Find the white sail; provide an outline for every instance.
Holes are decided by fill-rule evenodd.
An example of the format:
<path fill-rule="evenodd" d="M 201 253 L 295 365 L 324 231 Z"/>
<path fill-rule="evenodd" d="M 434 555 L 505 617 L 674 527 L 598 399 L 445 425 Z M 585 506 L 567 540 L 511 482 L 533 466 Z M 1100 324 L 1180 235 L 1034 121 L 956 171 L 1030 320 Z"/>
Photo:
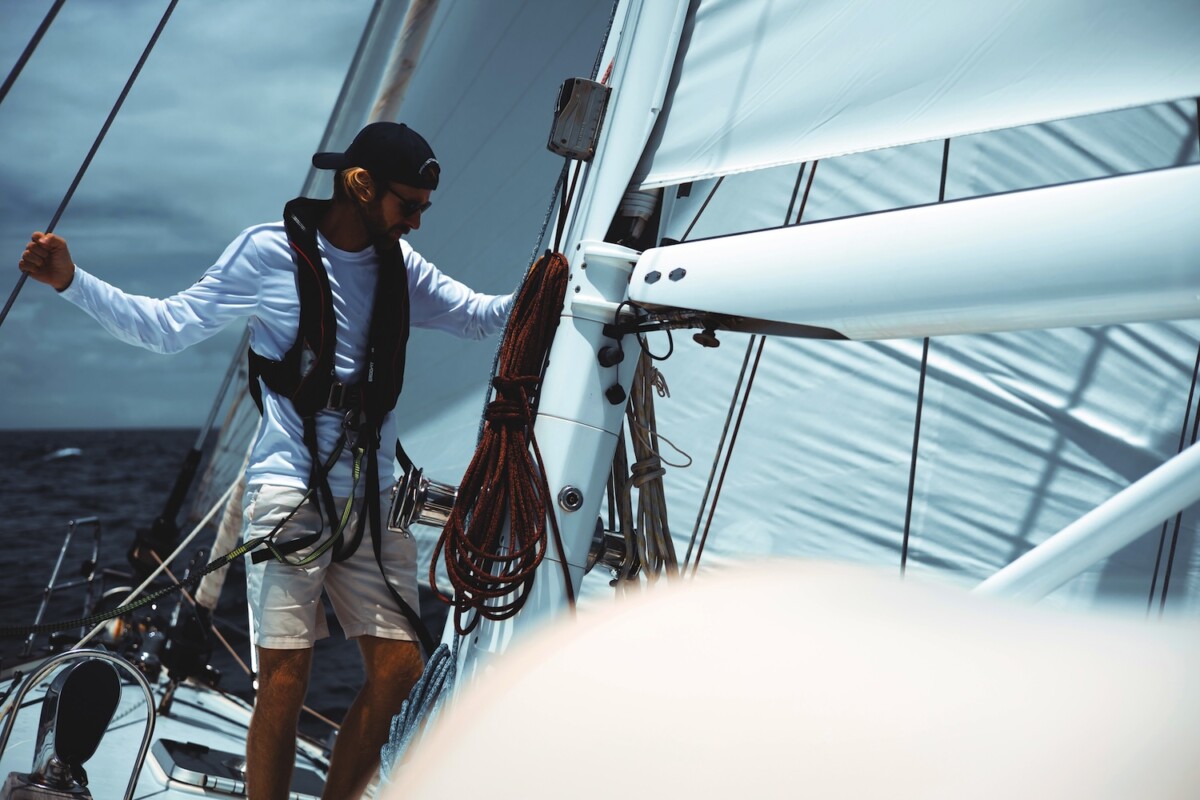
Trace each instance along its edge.
<path fill-rule="evenodd" d="M 812 723 L 810 698 L 829 696 L 837 720 L 853 717 L 890 657 L 847 651 L 846 642 L 904 642 L 900 652 L 930 690 L 915 707 L 908 677 L 869 704 L 868 721 L 818 760 L 861 767 L 891 752 L 878 738 L 879 720 L 971 710 L 970 721 L 936 743 L 928 729 L 895 739 L 936 755 L 913 775 L 940 781 L 952 773 L 944 754 L 963 752 L 976 788 L 998 748 L 1010 754 L 1025 725 L 986 744 L 975 711 L 1012 726 L 1043 712 L 1056 726 L 1080 721 L 1061 701 L 1082 673 L 1072 669 L 1057 692 L 1039 684 L 1061 660 L 1051 649 L 1080 656 L 1082 640 L 1037 633 L 1039 613 L 967 603 L 964 592 L 946 592 L 933 611 L 891 601 L 851 573 L 812 567 L 812 584 L 797 570 L 778 582 L 724 568 L 758 558 L 861 563 L 922 582 L 976 585 L 1153 470 L 1186 444 L 1194 423 L 1192 383 L 1200 320 L 936 337 L 925 344 L 919 338 L 864 342 L 751 337 L 718 329 L 719 348 L 701 347 L 683 330 L 646 337 L 671 393 L 657 400 L 657 433 L 695 459 L 691 469 L 668 468 L 665 480 L 677 551 L 691 553 L 690 567 L 723 574 L 675 593 L 654 593 L 663 616 L 632 632 L 651 606 L 613 604 L 574 626 L 549 627 L 482 677 L 473 667 L 535 626 L 484 625 L 462 644 L 465 674 L 478 678 L 405 774 L 423 787 L 462 788 L 449 766 L 495 743 L 477 724 L 523 680 L 536 690 L 505 710 L 543 754 L 595 696 L 577 665 L 549 665 L 546 656 L 580 645 L 613 656 L 597 674 L 651 689 L 637 696 L 663 724 L 626 751 L 629 764 L 662 766 L 653 746 L 684 754 L 677 766 L 736 729 L 765 730 L 764 750 Z M 1079 20 L 1079 37 L 1058 30 L 1082 4 L 975 6 L 927 3 L 917 11 L 946 8 L 940 30 L 961 49 L 940 61 L 899 6 L 741 3 L 693 1 L 657 133 L 628 177 L 633 187 L 662 187 L 658 236 L 687 241 L 672 268 L 712 255 L 708 239 L 917 206 L 930 220 L 902 251 L 873 257 L 924 270 L 923 286 L 936 292 L 939 272 L 953 279 L 956 260 L 997 258 L 1018 270 L 1029 267 L 1023 252 L 993 253 L 994 245 L 1024 241 L 1013 227 L 1035 221 L 1004 209 L 970 236 L 939 203 L 1097 178 L 1097 198 L 1081 183 L 1038 211 L 1038 225 L 1063 229 L 1100 196 L 1109 196 L 1110 278 L 1135 287 L 1143 258 L 1167 252 L 1180 300 L 1163 315 L 1194 316 L 1195 232 L 1168 224 L 1166 250 L 1137 246 L 1166 217 L 1182 221 L 1196 194 L 1189 177 L 1200 161 L 1196 104 L 1185 98 L 1198 92 L 1194 6 L 1161 4 Z M 571 482 L 592 493 L 612 417 L 603 389 L 612 381 L 629 386 L 625 367 L 598 371 L 592 325 L 621 300 L 614 275 L 638 262 L 638 251 L 610 244 L 643 224 L 612 217 L 611 187 L 639 141 L 637 125 L 612 125 L 600 137 L 601 159 L 583 171 L 585 199 L 570 220 L 566 251 L 574 271 L 536 425 L 553 492 Z M 1194 617 L 1200 609 L 1200 548 L 1195 504 L 1170 517 L 1053 590 L 1048 604 Z M 705 264 L 746 304 L 735 313 L 762 320 L 762 308 L 803 305 L 804 282 L 766 284 L 756 258 L 731 248 Z M 706 693 L 747 690 L 745 705 L 775 710 L 784 683 L 805 701 L 756 726 L 737 707 L 690 747 L 693 714 Z M 1189 634 L 1175 630 L 1162 663 L 1131 655 L 1132 679 L 1096 678 L 1155 703 L 1139 685 L 1162 668 L 1169 697 L 1194 710 L 1181 679 L 1195 656 L 1176 648 Z M 832 24 L 795 37 L 787 18 L 828 11 L 836 22 L 873 22 L 922 44 L 899 63 L 872 40 Z M 834 88 L 915 86 L 911 94 L 888 90 L 879 101 L 847 91 L 837 114 L 810 113 L 835 102 L 798 76 L 799 62 L 814 67 L 837 45 Z M 962 702 L 947 687 L 993 659 L 963 639 L 1003 627 L 1016 636 L 996 651 L 1020 664 L 966 684 Z M 1155 193 L 1156 207 L 1107 195 L 1112 188 L 1154 181 L 1147 169 L 1187 182 L 1172 207 L 1169 193 Z M 1112 787 L 1132 771 L 1056 762 L 1055 785 Z M 724 749 L 693 771 L 708 789 L 732 775 L 743 789 L 746 775 Z M 623 83 L 613 89 L 620 119 L 653 113 L 658 69 L 643 69 L 642 108 L 621 107 Z M 558 564 L 543 564 L 533 606 L 560 609 Z M 609 605 L 611 574 L 599 569 L 583 579 L 584 605 Z M 823 280 L 853 306 L 857 287 L 838 282 L 835 241 L 829 241 L 830 267 Z M 1193 770 L 1174 755 L 1162 764 L 1167 795 Z M 884 274 L 890 283 L 862 291 L 915 290 L 881 263 L 862 282 Z M 801 622 L 829 627 L 829 647 L 801 649 L 811 641 Z M 642 50 L 609 41 L 615 74 Z M 633 0 L 617 6 L 618 29 L 649 6 Z M 553 509 L 564 527 L 591 524 L 584 513 Z M 1101 650 L 1136 645 L 1136 637 L 1116 629 Z M 845 249 L 870 247 L 853 239 L 869 226 L 845 223 Z M 799 251 L 817 235 L 802 230 L 780 232 Z M 660 643 L 665 654 L 652 675 L 640 656 Z M 725 592 L 712 607 L 693 604 L 695 589 Z M 1196 727 L 1181 717 L 1170 720 L 1171 737 L 1192 735 Z M 796 670 L 810 661 L 830 671 L 809 683 Z M 1155 717 L 1128 721 L 1128 731 L 1164 730 Z M 1034 252 L 1038 271 L 1057 268 L 1052 250 Z M 755 655 L 778 670 L 756 684 Z M 981 615 L 956 632 L 945 614 Z M 1085 724 L 1059 736 L 1099 741 Z M 544 702 L 548 686 L 562 687 L 563 704 Z M 683 315 L 700 304 L 658 299 Z M 1111 54 L 1105 36 L 1138 45 Z M 917 655 L 910 638 L 941 645 Z M 936 261 L 945 241 L 954 242 L 954 258 Z M 1014 58 L 1026 46 L 1039 53 L 1035 62 Z M 788 252 L 764 253 L 785 270 Z M 792 254 L 802 279 L 807 251 Z M 1171 503 L 1190 502 L 1190 491 L 1172 493 Z M 1051 316 L 1037 324 L 1080 324 Z M 626 336 L 627 362 L 639 346 Z M 1150 635 L 1165 644 L 1165 626 Z"/>
<path fill-rule="evenodd" d="M 702 565 L 763 555 L 859 561 L 931 576 L 974 585 L 1169 458 L 1180 443 L 1200 323 L 1181 322 L 932 338 L 907 540 L 905 534 L 922 341 L 910 339 L 879 343 L 822 342 L 769 338 L 709 530 Z M 794 223 L 803 204 L 803 222 L 937 203 L 944 145 L 930 142 L 822 161 L 813 176 L 811 163 L 735 174 L 666 187 L 660 235 L 689 241 Z M 1194 102 L 1175 102 L 954 138 L 949 149 L 945 198 L 960 199 L 1199 163 Z M 719 333 L 720 349 L 701 348 L 677 330 L 673 355 L 659 366 L 672 393 L 659 401 L 659 431 L 696 459 L 691 469 L 668 469 L 665 480 L 677 550 L 686 553 L 749 338 L 741 333 Z M 1087 608 L 1118 601 L 1133 609 L 1158 608 L 1170 559 L 1169 612 L 1192 614 L 1200 607 L 1200 563 L 1194 509 L 1184 514 L 1173 552 L 1174 518 L 1169 521 L 1161 553 L 1159 527 L 1056 592 L 1053 600 Z M 413 422 L 406 441 L 439 480 L 454 481 L 468 460 L 462 447 L 474 439 L 481 402 L 475 386 L 452 390 L 452 379 L 429 397 L 407 396 Z M 488 176 L 467 173 L 454 180 L 481 180 L 482 190 L 446 192 L 446 202 L 487 232 L 469 241 L 432 223 L 419 231 L 418 246 L 451 267 L 464 259 L 447 256 L 513 240 L 493 222 L 508 209 L 488 211 Z M 434 90 L 407 112 L 449 122 L 433 125 L 470 153 L 490 145 L 491 131 L 470 131 L 464 108 L 431 116 L 438 94 Z M 608 191 L 602 201 L 590 200 L 590 218 L 577 224 L 591 235 L 606 229 L 617 199 Z M 552 92 L 547 89 L 529 158 L 541 162 Z M 1131 199 L 1123 211 L 1134 237 L 1153 227 L 1142 205 Z M 621 4 L 600 73 L 613 62 L 630 5 Z M 584 596 L 610 597 L 607 574 L 584 578 Z M 721 119 L 697 112 L 683 122 L 705 132 L 721 126 Z M 948 214 L 940 231 L 934 206 L 928 237 L 956 235 Z M 728 272 L 752 282 L 752 264 L 730 258 Z M 569 374 L 588 367 L 573 355 L 551 365 Z M 656 332 L 648 341 L 655 354 L 667 353 L 666 336 Z M 591 181 L 611 166 L 603 157 L 583 174 Z M 1065 224 L 1079 209 L 1055 206 Z M 432 338 L 426 356 L 444 358 Z M 731 50 L 739 29 L 735 24 L 726 30 Z M 466 65 L 469 76 L 484 77 L 487 70 Z M 439 68 L 461 57 L 451 48 Z M 846 42 L 846 48 L 862 53 L 865 42 Z M 1141 268 L 1131 260 L 1124 271 L 1135 277 Z M 653 139 L 642 162 L 660 150 Z M 681 115 L 679 104 L 668 104 L 666 114 Z M 517 191 L 510 169 L 505 192 Z M 1010 221 L 994 219 L 999 236 Z M 644 84 L 659 79 L 642 71 Z"/>
<path fill-rule="evenodd" d="M 963 3 L 952 0 L 923 0 L 917 3 L 875 2 L 769 2 L 765 0 L 707 0 L 696 9 L 657 144 L 648 154 L 639 172 L 643 187 L 660 186 L 725 174 L 1185 98 L 1200 95 L 1200 6 L 1188 0 L 1156 0 L 1134 4 L 1116 0 Z"/>
<path fill-rule="evenodd" d="M 660 364 L 672 395 L 658 400 L 658 431 L 695 459 L 690 469 L 668 468 L 665 482 L 677 552 L 686 553 L 694 526 L 703 542 L 702 570 L 757 557 L 797 557 L 866 563 L 925 579 L 975 585 L 1166 461 L 1180 445 L 1200 324 L 1187 321 L 943 337 L 931 341 L 911 503 L 909 489 L 922 343 L 918 340 L 858 343 L 768 339 L 715 510 L 700 507 L 714 492 L 709 477 L 749 340 L 745 334 L 719 333 L 720 349 L 699 348 L 686 330 L 674 332 L 675 354 Z M 660 236 L 695 240 L 794 223 L 802 205 L 804 222 L 937 203 L 944 143 L 930 142 L 821 161 L 814 177 L 811 164 L 755 170 L 665 187 Z M 1172 102 L 955 138 L 950 144 L 945 199 L 961 199 L 1200 163 L 1194 102 Z M 1079 608 L 1107 608 L 1193 616 L 1200 608 L 1200 559 L 1195 508 L 1167 521 L 1056 590 L 1048 602 Z M 467 461 L 446 437 L 473 441 L 481 403 L 472 390 L 429 404 L 433 416 L 414 415 L 409 438 L 439 479 L 453 481 Z M 584 601 L 606 603 L 612 596 L 608 571 L 598 569 L 583 580 Z M 428 228 L 426 249 L 462 248 Z M 1141 206 L 1123 206 L 1136 242 Z M 652 334 L 648 346 L 659 355 L 668 350 L 665 334 Z M 934 222 L 928 246 L 955 235 L 947 220 L 941 237 Z M 592 229 L 607 227 L 607 211 L 596 210 Z M 746 274 L 745 265 L 731 258 L 729 275 Z M 546 583 L 557 583 L 557 566 L 542 570 Z M 1126 270 L 1131 277 L 1140 273 L 1135 254 Z M 617 46 L 611 38 L 602 72 Z M 703 115 L 693 120 L 699 130 L 711 121 Z M 1057 209 L 1067 220 L 1077 210 Z"/>

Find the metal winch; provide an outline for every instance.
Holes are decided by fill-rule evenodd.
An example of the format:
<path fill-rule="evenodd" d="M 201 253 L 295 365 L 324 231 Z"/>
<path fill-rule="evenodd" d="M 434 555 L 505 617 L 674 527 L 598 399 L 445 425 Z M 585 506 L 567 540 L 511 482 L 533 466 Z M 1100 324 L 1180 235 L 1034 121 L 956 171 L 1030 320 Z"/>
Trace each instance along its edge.
<path fill-rule="evenodd" d="M 387 519 L 388 530 L 410 536 L 411 525 L 422 524 L 438 527 L 445 527 L 458 495 L 458 487 L 434 481 L 424 476 L 423 470 L 410 465 L 404 475 L 393 488 L 390 508 Z"/>

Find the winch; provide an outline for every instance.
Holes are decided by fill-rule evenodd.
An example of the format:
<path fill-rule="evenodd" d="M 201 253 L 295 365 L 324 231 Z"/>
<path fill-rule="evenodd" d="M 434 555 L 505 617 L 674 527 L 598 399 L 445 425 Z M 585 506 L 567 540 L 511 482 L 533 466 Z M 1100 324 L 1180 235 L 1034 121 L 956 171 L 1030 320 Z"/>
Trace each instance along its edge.
<path fill-rule="evenodd" d="M 408 537 L 412 524 L 424 524 L 442 528 L 448 520 L 458 494 L 458 487 L 434 481 L 424 476 L 424 471 L 410 464 L 405 473 L 393 488 L 390 508 L 387 518 L 387 528 Z"/>

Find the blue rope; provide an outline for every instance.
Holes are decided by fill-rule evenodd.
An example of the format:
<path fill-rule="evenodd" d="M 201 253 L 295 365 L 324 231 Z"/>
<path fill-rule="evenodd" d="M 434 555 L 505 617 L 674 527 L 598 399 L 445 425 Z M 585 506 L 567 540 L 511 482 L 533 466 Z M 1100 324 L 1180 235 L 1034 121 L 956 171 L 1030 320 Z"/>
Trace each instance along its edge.
<path fill-rule="evenodd" d="M 393 718 L 388 741 L 381 749 L 381 774 L 385 782 L 391 782 L 409 748 L 412 741 L 427 719 L 438 713 L 453 687 L 461 637 L 455 635 L 452 649 L 444 643 L 438 645 L 426 665 L 422 675 L 402 705 L 400 712 Z"/>

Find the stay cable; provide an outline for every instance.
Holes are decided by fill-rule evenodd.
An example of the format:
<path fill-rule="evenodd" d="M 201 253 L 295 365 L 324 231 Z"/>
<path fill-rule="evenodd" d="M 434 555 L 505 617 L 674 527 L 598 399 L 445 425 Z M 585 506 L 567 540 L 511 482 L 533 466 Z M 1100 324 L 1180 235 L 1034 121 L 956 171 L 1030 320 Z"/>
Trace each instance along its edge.
<path fill-rule="evenodd" d="M 48 234 L 53 232 L 92 161 L 145 63 L 158 40 L 179 0 L 171 0 L 159 23 L 109 113 L 107 118 L 54 215 L 44 232 Z M 2 325 L 28 277 L 28 273 L 22 273 L 18 281 L 0 314 L 0 325 Z"/>

